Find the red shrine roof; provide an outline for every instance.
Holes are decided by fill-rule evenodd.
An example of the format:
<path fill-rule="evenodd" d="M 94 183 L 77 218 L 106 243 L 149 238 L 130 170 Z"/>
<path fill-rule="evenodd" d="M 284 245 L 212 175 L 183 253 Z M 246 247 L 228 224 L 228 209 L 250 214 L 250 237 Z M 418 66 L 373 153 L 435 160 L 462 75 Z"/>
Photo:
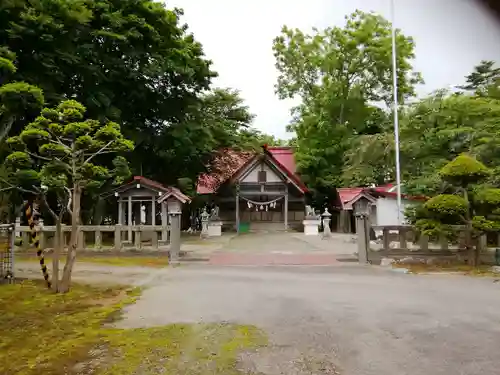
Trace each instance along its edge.
<path fill-rule="evenodd" d="M 340 200 L 341 206 L 343 208 L 352 204 L 356 200 L 363 195 L 375 198 L 381 197 L 397 199 L 397 192 L 392 190 L 396 189 L 394 184 L 386 184 L 386 185 L 370 188 L 357 187 L 351 188 L 337 188 L 337 192 Z M 428 197 L 421 196 L 417 196 L 405 194 L 401 194 L 401 198 L 409 200 L 426 200 Z"/>
<path fill-rule="evenodd" d="M 252 162 L 259 153 L 244 151 L 238 151 L 227 149 L 219 153 L 214 162 L 214 172 L 207 174 L 203 174 L 199 177 L 197 185 L 197 194 L 214 194 L 222 184 L 227 181 L 239 171 Z M 307 187 L 302 182 L 296 172 L 297 171 L 293 150 L 291 147 L 273 147 L 263 146 L 265 154 L 269 155 L 274 163 L 296 184 L 304 191 L 308 191 Z"/>

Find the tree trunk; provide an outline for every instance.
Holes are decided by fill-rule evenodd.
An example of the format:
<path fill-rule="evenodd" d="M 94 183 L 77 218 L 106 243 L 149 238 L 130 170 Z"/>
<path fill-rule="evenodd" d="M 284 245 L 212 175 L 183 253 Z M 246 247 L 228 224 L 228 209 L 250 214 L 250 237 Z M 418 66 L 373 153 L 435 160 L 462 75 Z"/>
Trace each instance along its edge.
<path fill-rule="evenodd" d="M 72 224 L 70 245 L 68 251 L 65 267 L 64 267 L 62 279 L 60 285 L 60 291 L 65 292 L 69 291 L 70 287 L 72 270 L 76 259 L 76 254 L 78 243 L 78 236 L 80 221 L 80 211 L 81 191 L 81 187 L 77 184 L 75 184 L 73 189 L 72 210 L 72 215 L 71 220 Z"/>
<path fill-rule="evenodd" d="M 56 228 L 54 242 L 53 252 L 52 265 L 53 271 L 52 288 L 56 293 L 60 292 L 59 283 L 59 261 L 62 247 L 64 243 L 63 236 L 61 221 L 61 217 L 56 220 Z"/>
<path fill-rule="evenodd" d="M 95 205 L 92 220 L 92 225 L 99 225 L 102 223 L 102 219 L 104 214 L 105 206 L 105 201 L 99 196 Z"/>
<path fill-rule="evenodd" d="M 464 189 L 464 198 L 467 203 L 466 219 L 465 242 L 467 253 L 468 264 L 473 267 L 477 266 L 476 257 L 476 250 L 472 242 L 472 233 L 473 227 L 472 229 L 471 209 L 467 189 Z"/>
<path fill-rule="evenodd" d="M 2 142 L 7 138 L 9 134 L 15 119 L 15 117 L 13 116 L 8 116 L 7 121 L 6 119 L 5 123 L 1 124 L 0 133 L 0 143 L 4 143 Z"/>

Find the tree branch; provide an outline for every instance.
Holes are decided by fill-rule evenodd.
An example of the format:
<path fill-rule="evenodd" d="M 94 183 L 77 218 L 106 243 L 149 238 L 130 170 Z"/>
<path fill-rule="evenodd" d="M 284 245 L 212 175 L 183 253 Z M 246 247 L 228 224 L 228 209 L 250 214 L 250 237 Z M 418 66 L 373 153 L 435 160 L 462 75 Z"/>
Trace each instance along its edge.
<path fill-rule="evenodd" d="M 52 216 L 53 218 L 57 220 L 58 219 L 58 215 L 51 209 L 47 201 L 45 194 L 42 193 L 39 195 L 43 202 L 46 208 Z"/>
<path fill-rule="evenodd" d="M 52 159 L 36 154 L 35 154 L 31 152 L 26 150 L 25 152 L 29 155 L 33 157 L 38 158 L 42 160 L 48 161 L 52 161 Z"/>
<path fill-rule="evenodd" d="M 5 178 L 0 177 L 0 180 L 4 183 L 10 187 L 7 189 L 16 189 L 22 192 L 31 194 L 36 195 L 40 194 L 39 193 L 39 191 L 35 191 L 12 185 L 11 183 L 4 179 Z M 36 188 L 35 186 L 35 190 L 39 190 Z M 6 189 L 1 189 L 4 190 L 8 190 Z"/>
<path fill-rule="evenodd" d="M 104 152 L 106 148 L 110 146 L 114 141 L 115 140 L 112 140 L 110 141 L 98 151 L 86 159 L 83 164 L 84 165 L 91 161 L 94 157 Z"/>
<path fill-rule="evenodd" d="M 72 194 L 71 190 L 67 187 L 64 187 L 68 194 L 68 199 L 67 210 L 71 216 L 73 215 L 72 208 L 71 210 L 72 198 Z"/>
<path fill-rule="evenodd" d="M 3 141 L 8 135 L 10 131 L 15 120 L 15 117 L 13 116 L 9 116 L 5 124 L 4 123 L 0 132 L 0 142 L 4 142 Z"/>

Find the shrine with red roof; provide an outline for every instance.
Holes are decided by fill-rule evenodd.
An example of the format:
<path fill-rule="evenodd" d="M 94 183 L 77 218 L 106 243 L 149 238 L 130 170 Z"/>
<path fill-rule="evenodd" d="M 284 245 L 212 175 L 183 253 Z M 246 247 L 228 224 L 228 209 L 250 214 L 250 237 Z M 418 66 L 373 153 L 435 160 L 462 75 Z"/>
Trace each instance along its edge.
<path fill-rule="evenodd" d="M 235 229 L 239 232 L 245 232 L 251 230 L 274 230 L 301 229 L 305 214 L 305 194 L 308 190 L 297 173 L 293 147 L 270 147 L 264 146 L 262 152 L 255 152 L 227 150 L 216 159 L 214 165 L 214 172 L 201 175 L 198 180 L 197 187 L 197 193 L 201 195 L 210 195 L 212 200 L 219 208 L 219 217 L 225 229 Z"/>

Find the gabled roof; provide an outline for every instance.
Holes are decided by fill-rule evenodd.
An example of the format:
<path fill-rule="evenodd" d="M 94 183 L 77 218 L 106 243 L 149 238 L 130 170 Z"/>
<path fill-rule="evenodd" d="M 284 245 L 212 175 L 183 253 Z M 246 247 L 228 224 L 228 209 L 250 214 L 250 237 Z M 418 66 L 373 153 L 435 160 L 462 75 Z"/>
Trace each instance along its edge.
<path fill-rule="evenodd" d="M 352 205 L 357 201 L 363 197 L 373 202 L 376 199 L 370 195 L 368 191 L 364 188 L 337 188 L 337 192 L 339 196 L 341 204 L 341 208 L 348 210 L 352 209 Z"/>
<path fill-rule="evenodd" d="M 294 151 L 292 147 L 270 147 L 264 146 L 264 152 L 270 154 L 274 160 L 278 165 L 287 175 L 300 189 L 303 193 L 308 192 L 308 189 L 297 174 L 296 161 L 295 163 Z"/>
<path fill-rule="evenodd" d="M 187 202 L 192 200 L 188 196 L 184 195 L 178 188 L 166 186 L 156 181 L 147 178 L 142 176 L 134 176 L 131 181 L 103 194 L 103 196 L 109 196 L 114 193 L 121 193 L 129 190 L 136 187 L 138 184 L 158 193 L 161 198 L 157 201 L 162 201 L 173 195 L 183 203 Z"/>
<path fill-rule="evenodd" d="M 174 187 L 169 187 L 170 191 L 169 191 L 165 193 L 158 199 L 158 203 L 162 203 L 166 200 L 171 197 L 174 197 L 182 203 L 190 202 L 191 200 L 189 197 L 182 193 L 179 189 Z"/>
<path fill-rule="evenodd" d="M 395 184 L 389 184 L 381 186 L 372 188 L 354 187 L 356 188 L 338 188 L 337 190 L 340 200 L 342 209 L 352 209 L 352 204 L 363 196 L 370 200 L 382 197 L 387 198 L 397 198 L 397 192 L 393 190 L 395 190 Z M 400 194 L 403 199 L 419 201 L 417 200 L 426 200 L 428 197 L 421 196 L 417 196 L 405 194 Z"/>
<path fill-rule="evenodd" d="M 255 152 L 239 151 L 228 149 L 224 149 L 219 152 L 212 164 L 212 171 L 209 173 L 205 173 L 199 176 L 197 183 L 197 194 L 211 194 L 216 192 L 220 186 L 230 178 L 255 156 Z"/>
<path fill-rule="evenodd" d="M 226 149 L 219 153 L 214 162 L 214 172 L 207 174 L 203 174 L 199 177 L 197 185 L 197 194 L 212 194 L 216 192 L 221 185 L 235 176 L 246 167 L 250 165 L 260 154 L 256 152 L 249 152 Z M 296 173 L 296 166 L 292 147 L 271 147 L 263 146 L 264 152 L 282 173 L 287 177 L 303 192 L 308 192 L 307 188 Z"/>

